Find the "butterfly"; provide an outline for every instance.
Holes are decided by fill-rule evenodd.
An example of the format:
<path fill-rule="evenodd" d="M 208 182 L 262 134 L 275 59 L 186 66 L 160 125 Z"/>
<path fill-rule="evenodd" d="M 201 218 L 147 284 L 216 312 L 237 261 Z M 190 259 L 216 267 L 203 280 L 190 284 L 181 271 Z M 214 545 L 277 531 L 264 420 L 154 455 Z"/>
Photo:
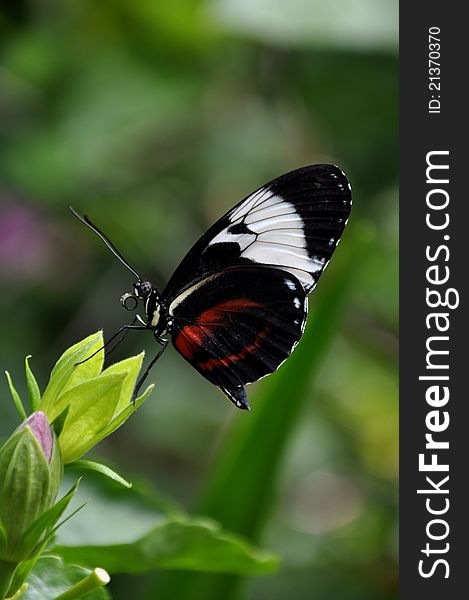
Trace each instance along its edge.
<path fill-rule="evenodd" d="M 132 329 L 150 330 L 161 348 L 146 370 L 137 387 L 137 391 L 168 344 L 170 338 L 176 351 L 206 379 L 218 387 L 239 409 L 250 409 L 245 386 L 275 371 L 290 355 L 298 343 L 305 328 L 308 306 L 308 294 L 315 288 L 341 237 L 351 210 L 351 187 L 345 175 L 338 167 L 326 163 L 303 167 L 280 176 L 248 196 L 219 219 L 192 247 L 177 268 L 162 292 L 144 278 L 127 262 L 110 241 L 86 216 L 81 216 L 71 207 L 73 214 L 96 233 L 114 254 L 137 278 L 132 291 L 123 295 L 120 302 L 128 310 L 135 310 L 142 301 L 146 318 L 137 315 L 131 324 L 123 326 L 107 343 Z"/>

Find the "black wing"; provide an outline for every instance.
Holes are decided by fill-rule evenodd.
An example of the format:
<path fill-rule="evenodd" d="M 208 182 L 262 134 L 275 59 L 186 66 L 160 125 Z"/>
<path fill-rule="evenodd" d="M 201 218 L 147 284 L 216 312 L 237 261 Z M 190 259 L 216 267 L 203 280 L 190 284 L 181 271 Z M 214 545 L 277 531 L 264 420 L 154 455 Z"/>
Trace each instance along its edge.
<path fill-rule="evenodd" d="M 331 257 L 346 224 L 351 209 L 351 189 L 345 174 L 337 167 L 326 163 L 301 168 L 278 177 L 247 197 L 215 223 L 193 247 L 179 265 L 162 294 L 163 300 L 171 300 L 197 281 L 230 267 L 246 264 L 266 265 L 287 271 L 298 279 L 306 293 L 312 290 Z"/>
<path fill-rule="evenodd" d="M 273 372 L 289 356 L 302 335 L 307 313 L 307 295 L 298 279 L 283 270 L 266 267 L 247 266 L 233 267 L 208 277 L 193 286 L 171 303 L 169 311 L 173 321 L 172 336 L 173 344 L 179 353 L 208 380 L 216 385 L 240 408 L 249 407 L 243 386 Z"/>

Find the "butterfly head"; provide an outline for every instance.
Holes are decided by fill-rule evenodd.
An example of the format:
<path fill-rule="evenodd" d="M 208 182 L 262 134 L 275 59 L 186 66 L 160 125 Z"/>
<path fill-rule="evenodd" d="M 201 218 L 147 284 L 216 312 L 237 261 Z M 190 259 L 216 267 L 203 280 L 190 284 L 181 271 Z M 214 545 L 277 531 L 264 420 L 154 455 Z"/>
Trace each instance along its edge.
<path fill-rule="evenodd" d="M 140 299 L 144 302 L 147 321 L 147 326 L 152 329 L 155 333 L 161 334 L 167 331 L 167 322 L 164 309 L 162 311 L 162 306 L 158 290 L 147 280 L 140 280 L 133 284 L 133 293 L 126 293 L 121 298 L 121 303 L 124 308 L 131 311 L 136 310 Z"/>
<path fill-rule="evenodd" d="M 146 280 L 138 281 L 133 284 L 134 293 L 136 298 L 140 299 L 145 300 L 151 295 L 154 290 L 153 286 L 150 281 Z"/>
<path fill-rule="evenodd" d="M 134 284 L 134 296 L 137 300 L 140 299 L 144 301 L 148 327 L 152 329 L 156 336 L 160 336 L 166 333 L 168 324 L 166 311 L 162 304 L 158 290 L 148 281 L 142 281 Z"/>
<path fill-rule="evenodd" d="M 147 304 L 151 296 L 159 297 L 157 291 L 148 280 L 140 280 L 133 284 L 133 293 L 125 293 L 121 298 L 121 305 L 127 310 L 132 311 L 137 308 L 139 300 L 143 301 Z"/>

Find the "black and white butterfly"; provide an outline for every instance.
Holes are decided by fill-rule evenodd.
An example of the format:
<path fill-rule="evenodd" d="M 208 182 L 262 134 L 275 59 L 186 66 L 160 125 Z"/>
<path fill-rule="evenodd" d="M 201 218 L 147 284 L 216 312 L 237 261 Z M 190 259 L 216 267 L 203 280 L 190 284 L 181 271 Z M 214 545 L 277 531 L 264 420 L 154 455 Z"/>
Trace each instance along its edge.
<path fill-rule="evenodd" d="M 132 324 L 123 326 L 110 341 L 132 329 L 151 330 L 162 348 L 151 362 L 139 383 L 139 387 L 169 342 L 167 335 L 181 356 L 209 381 L 219 387 L 238 408 L 250 409 L 244 386 L 276 370 L 289 356 L 301 338 L 307 318 L 307 296 L 314 288 L 327 265 L 341 237 L 351 209 L 351 187 L 345 175 L 338 167 L 326 163 L 301 168 L 280 176 L 248 196 L 216 222 L 195 244 L 179 265 L 164 290 L 160 292 L 132 268 L 101 231 L 88 220 L 72 210 L 77 217 L 97 233 L 112 251 L 137 277 L 132 293 L 125 294 L 120 300 L 125 308 L 132 310 L 143 300 L 146 317 L 137 316 Z"/>

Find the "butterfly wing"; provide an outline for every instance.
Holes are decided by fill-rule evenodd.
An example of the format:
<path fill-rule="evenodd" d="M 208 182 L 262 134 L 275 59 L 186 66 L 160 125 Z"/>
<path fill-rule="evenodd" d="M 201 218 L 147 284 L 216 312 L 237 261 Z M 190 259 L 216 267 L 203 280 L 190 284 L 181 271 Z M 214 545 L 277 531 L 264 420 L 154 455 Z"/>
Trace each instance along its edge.
<path fill-rule="evenodd" d="M 240 409 L 249 407 L 243 386 L 273 372 L 289 356 L 302 335 L 307 313 L 307 300 L 305 291 L 297 278 L 282 270 L 260 266 L 247 265 L 240 267 L 231 267 L 198 282 L 175 299 L 168 308 L 173 322 L 173 343 L 177 351 L 197 370 L 207 379 L 219 387 Z"/>
<path fill-rule="evenodd" d="M 180 264 L 162 294 L 162 301 L 172 322 L 172 341 L 177 351 L 208 380 L 221 388 L 238 407 L 249 408 L 244 386 L 272 372 L 289 356 L 302 335 L 307 313 L 307 293 L 313 289 L 337 246 L 348 218 L 351 206 L 351 190 L 347 178 L 337 166 L 324 164 L 304 167 L 281 176 L 251 194 L 216 222 L 192 248 Z"/>
<path fill-rule="evenodd" d="M 320 164 L 301 168 L 278 177 L 247 197 L 215 223 L 192 248 L 177 268 L 163 293 L 163 298 L 172 299 L 197 281 L 232 266 L 249 265 L 266 265 L 287 271 L 298 279 L 307 293 L 313 289 L 327 264 L 341 236 L 349 215 L 351 206 L 351 188 L 345 175 L 337 166 L 326 164 Z"/>

